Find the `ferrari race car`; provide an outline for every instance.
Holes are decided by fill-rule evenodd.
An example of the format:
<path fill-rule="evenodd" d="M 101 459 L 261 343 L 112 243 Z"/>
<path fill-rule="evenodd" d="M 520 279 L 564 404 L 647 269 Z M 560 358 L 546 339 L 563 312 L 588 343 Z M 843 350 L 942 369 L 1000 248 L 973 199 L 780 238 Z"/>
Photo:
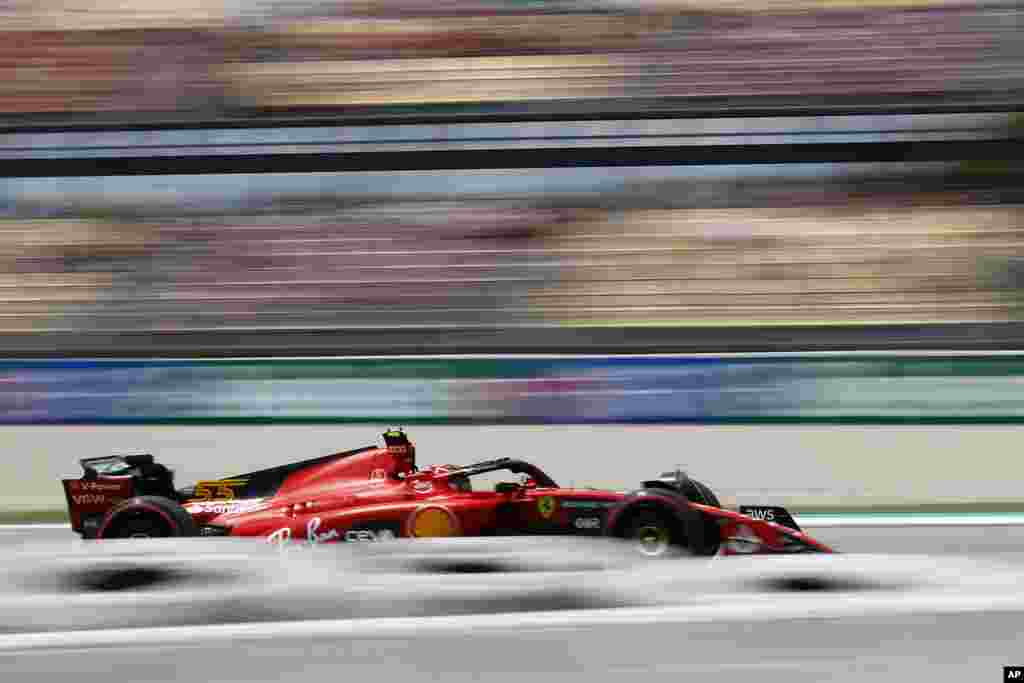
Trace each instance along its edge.
<path fill-rule="evenodd" d="M 171 471 L 147 454 L 83 459 L 83 477 L 63 480 L 73 530 L 86 539 L 142 538 L 175 536 L 254 537 L 277 543 L 379 542 L 397 538 L 568 534 L 625 538 L 647 556 L 828 552 L 833 550 L 803 533 L 783 507 L 752 506 L 725 510 L 709 487 L 676 471 L 645 482 L 634 492 L 561 487 L 537 466 L 523 460 L 504 458 L 463 465 L 416 466 L 415 447 L 401 429 L 384 432 L 385 446 L 373 445 L 175 489 Z"/>

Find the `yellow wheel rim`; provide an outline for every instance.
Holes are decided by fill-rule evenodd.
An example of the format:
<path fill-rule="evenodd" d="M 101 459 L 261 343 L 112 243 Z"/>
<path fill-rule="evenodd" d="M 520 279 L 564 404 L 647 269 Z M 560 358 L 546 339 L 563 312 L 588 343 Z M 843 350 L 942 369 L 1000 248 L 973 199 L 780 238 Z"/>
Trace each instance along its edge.
<path fill-rule="evenodd" d="M 635 540 L 639 550 L 642 554 L 653 557 L 663 555 L 669 549 L 670 541 L 670 536 L 667 529 L 663 527 L 654 525 L 646 525 L 637 530 Z"/>

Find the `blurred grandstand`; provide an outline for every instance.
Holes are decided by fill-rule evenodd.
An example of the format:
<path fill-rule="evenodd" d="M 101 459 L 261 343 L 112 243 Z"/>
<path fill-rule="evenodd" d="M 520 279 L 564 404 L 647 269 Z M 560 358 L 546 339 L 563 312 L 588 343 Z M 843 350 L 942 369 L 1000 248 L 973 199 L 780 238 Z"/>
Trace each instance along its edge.
<path fill-rule="evenodd" d="M 869 346 L 856 330 L 872 330 L 876 344 L 900 345 L 916 337 L 890 328 L 910 325 L 941 331 L 938 344 L 1020 341 L 1024 243 L 1019 145 L 991 158 L 916 164 L 791 164 L 784 151 L 768 168 L 615 168 L 344 173 L 12 179 L 20 165 L 9 156 L 0 186 L 0 351 L 17 354 L 209 352 L 310 353 L 357 351 L 746 348 L 759 342 L 744 329 L 757 326 L 764 348 L 793 345 L 794 326 L 828 336 L 827 345 Z M 0 7 L 0 113 L 8 147 L 18 135 L 190 125 L 283 125 L 358 118 L 368 125 L 460 118 L 486 123 L 512 117 L 548 121 L 556 138 L 566 117 L 735 114 L 740 109 L 802 112 L 963 110 L 1009 114 L 1019 108 L 1024 82 L 1021 3 L 735 3 L 460 2 L 173 4 L 130 8 L 100 0 L 60 4 L 16 0 Z M 488 330 L 516 330 L 497 341 L 479 335 Z M 808 115 L 801 135 L 824 124 Z"/>
<path fill-rule="evenodd" d="M 721 0 L 616 3 L 576 0 L 557 2 L 366 2 L 206 3 L 194 0 L 126 6 L 106 0 L 75 0 L 59 3 L 15 0 L 0 7 L 0 110 L 12 125 L 108 121 L 150 122 L 156 117 L 205 120 L 302 113 L 385 115 L 478 114 L 627 111 L 637 114 L 663 109 L 726 108 L 739 104 L 798 108 L 833 100 L 862 111 L 888 103 L 929 102 L 934 105 L 1001 106 L 1019 102 L 1024 86 L 1021 4 L 886 0 L 871 3 L 805 0 L 780 2 Z"/>
<path fill-rule="evenodd" d="M 559 327 L 861 325 L 916 323 L 1010 322 L 1018 318 L 1024 224 L 1015 172 L 1001 189 L 987 172 L 981 185 L 955 164 L 898 169 L 839 167 L 807 179 L 807 171 L 730 177 L 731 168 L 717 178 L 679 177 L 675 167 L 643 174 L 596 169 L 592 190 L 579 190 L 581 170 L 548 170 L 523 189 L 523 174 L 314 174 L 289 182 L 309 189 L 270 190 L 276 177 L 205 176 L 192 180 L 220 190 L 199 199 L 167 178 L 8 181 L 2 233 L 4 285 L 0 323 L 5 333 L 196 333 L 316 330 Z"/>

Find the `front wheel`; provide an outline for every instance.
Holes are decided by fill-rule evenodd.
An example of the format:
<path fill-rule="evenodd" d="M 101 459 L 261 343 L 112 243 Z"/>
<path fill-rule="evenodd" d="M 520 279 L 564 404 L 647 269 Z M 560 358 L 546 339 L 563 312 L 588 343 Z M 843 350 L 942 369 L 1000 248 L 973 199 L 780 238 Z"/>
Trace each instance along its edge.
<path fill-rule="evenodd" d="M 706 485 L 694 479 L 686 479 L 682 484 L 681 491 L 686 497 L 691 502 L 718 508 L 722 507 L 720 501 L 712 490 Z"/>

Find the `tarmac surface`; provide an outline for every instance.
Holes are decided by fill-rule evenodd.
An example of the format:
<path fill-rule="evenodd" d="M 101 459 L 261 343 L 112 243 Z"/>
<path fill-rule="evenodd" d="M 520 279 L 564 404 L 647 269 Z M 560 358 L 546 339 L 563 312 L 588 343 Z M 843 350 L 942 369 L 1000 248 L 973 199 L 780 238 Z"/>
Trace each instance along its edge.
<path fill-rule="evenodd" d="M 206 640 L 200 631 L 183 643 L 148 642 L 13 650 L 0 653 L 0 668 L 9 680 L 26 681 L 71 679 L 88 683 L 113 680 L 242 682 L 363 680 L 430 681 L 620 681 L 624 676 L 639 675 L 646 681 L 709 679 L 782 682 L 833 680 L 932 681 L 999 680 L 1003 666 L 1020 663 L 1021 643 L 1019 626 L 1024 611 L 988 613 L 983 612 L 826 618 L 783 616 L 774 620 L 673 623 L 599 624 L 550 626 L 524 625 L 514 613 L 501 630 L 476 630 L 471 626 L 432 633 L 322 635 L 284 632 L 274 635 Z"/>
<path fill-rule="evenodd" d="M 303 622 L 261 625 L 261 631 L 211 634 L 210 627 L 166 629 L 166 638 L 156 628 L 125 631 L 108 642 L 72 639 L 43 647 L 23 646 L 0 635 L 0 667 L 4 680 L 24 681 L 70 679 L 86 683 L 112 680 L 244 682 L 277 681 L 306 682 L 373 678 L 398 681 L 620 681 L 624 676 L 642 675 L 645 681 L 696 679 L 791 682 L 828 680 L 937 681 L 997 680 L 1004 666 L 1022 664 L 1021 608 L 971 603 L 965 608 L 906 604 L 896 593 L 891 607 L 863 612 L 843 607 L 838 617 L 831 607 L 849 597 L 823 595 L 824 612 L 803 614 L 785 606 L 787 595 L 770 596 L 748 617 L 735 605 L 720 619 L 713 616 L 694 620 L 656 611 L 636 621 L 572 620 L 571 616 L 548 624 L 518 613 L 491 617 L 491 628 L 474 627 L 473 617 L 453 617 L 443 624 L 428 618 L 393 629 L 382 623 L 396 620 L 367 620 L 362 627 L 335 632 L 303 628 Z M 858 553 L 953 555 L 966 554 L 1024 564 L 1024 526 L 949 525 L 921 527 L 808 527 L 808 531 L 842 551 Z M 76 543 L 69 529 L 57 526 L 31 527 L 0 527 L 0 547 L 10 550 L 39 541 Z M 777 616 L 772 612 L 772 600 L 781 605 Z"/>

